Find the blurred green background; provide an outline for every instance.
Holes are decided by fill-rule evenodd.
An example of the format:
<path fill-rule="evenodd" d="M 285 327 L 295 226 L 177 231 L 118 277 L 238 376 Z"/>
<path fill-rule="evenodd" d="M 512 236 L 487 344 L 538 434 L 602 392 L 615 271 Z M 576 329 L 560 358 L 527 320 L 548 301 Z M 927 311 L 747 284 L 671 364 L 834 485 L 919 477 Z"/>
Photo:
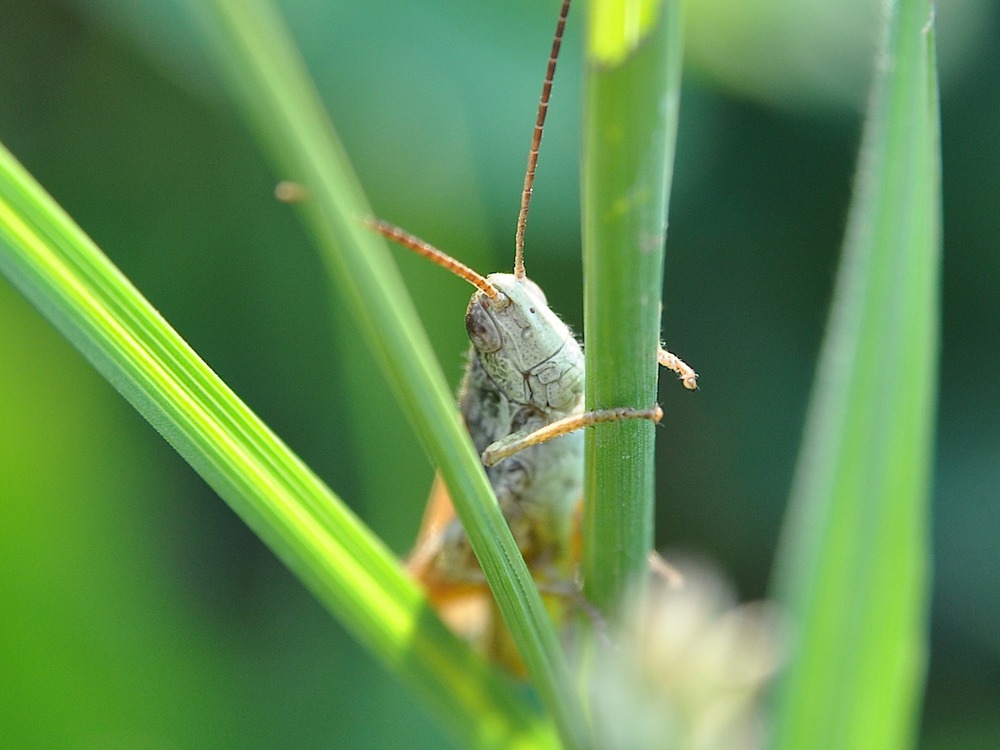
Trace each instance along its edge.
<path fill-rule="evenodd" d="M 209 489 L 8 285 L 0 281 L 0 746 L 14 748 L 441 747 L 447 742 L 418 705 L 357 647 Z M 275 180 L 228 101 L 188 19 L 164 0 L 0 0 L 0 138 L 214 368 L 392 547 L 403 554 L 413 539 L 433 473 L 289 209 L 271 197 Z M 686 79 L 670 221 L 664 318 L 666 341 L 702 373 L 702 390 L 694 396 L 664 377 L 657 544 L 669 555 L 696 554 L 718 562 L 746 599 L 763 596 L 787 494 L 844 225 L 877 27 L 877 1 L 703 0 L 689 5 Z M 375 0 L 289 0 L 282 5 L 377 214 L 424 237 L 485 273 L 510 266 L 521 179 L 557 3 Z M 920 737 L 923 748 L 994 748 L 1000 745 L 1000 414 L 997 289 L 1000 279 L 1000 10 L 993 0 L 950 0 L 939 7 L 945 199 L 944 321 L 934 519 L 935 575 L 929 684 Z M 581 319 L 578 186 L 582 4 L 571 17 L 542 153 L 527 241 L 527 270 L 578 331 Z M 457 385 L 466 344 L 462 316 L 470 290 L 424 262 L 401 254 L 399 261 L 448 376 Z"/>

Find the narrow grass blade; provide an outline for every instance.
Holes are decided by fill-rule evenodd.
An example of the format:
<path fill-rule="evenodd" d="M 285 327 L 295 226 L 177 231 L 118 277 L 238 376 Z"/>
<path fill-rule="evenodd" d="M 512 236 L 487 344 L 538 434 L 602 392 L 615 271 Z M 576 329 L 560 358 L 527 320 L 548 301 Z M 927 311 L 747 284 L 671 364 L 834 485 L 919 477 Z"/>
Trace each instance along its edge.
<path fill-rule="evenodd" d="M 843 257 L 777 565 L 776 592 L 792 614 L 793 650 L 776 701 L 775 746 L 781 748 L 900 748 L 912 744 L 922 688 L 927 646 L 929 508 L 938 348 L 940 236 L 940 153 L 932 4 L 926 0 L 894 0 L 885 4 L 886 32 L 868 112 Z"/>
<path fill-rule="evenodd" d="M 591 3 L 588 32 L 583 179 L 586 364 L 588 409 L 624 406 L 647 408 L 655 402 L 666 217 L 676 138 L 681 66 L 681 11 L 678 0 L 596 0 Z M 587 451 L 584 578 L 589 599 L 607 612 L 630 580 L 645 570 L 653 539 L 654 465 L 654 425 L 643 420 L 597 426 L 587 434 Z"/>
<path fill-rule="evenodd" d="M 586 745 L 583 712 L 570 689 L 568 668 L 545 609 L 489 487 L 479 458 L 475 453 L 410 300 L 383 243 L 360 222 L 369 212 L 345 155 L 275 6 L 263 0 L 215 0 L 191 5 L 201 16 L 217 56 L 224 61 L 236 94 L 263 145 L 272 156 L 281 176 L 304 185 L 308 197 L 299 206 L 328 266 L 337 293 L 344 296 L 371 345 L 402 406 L 445 479 L 456 508 L 539 695 L 555 721 L 566 746 Z"/>

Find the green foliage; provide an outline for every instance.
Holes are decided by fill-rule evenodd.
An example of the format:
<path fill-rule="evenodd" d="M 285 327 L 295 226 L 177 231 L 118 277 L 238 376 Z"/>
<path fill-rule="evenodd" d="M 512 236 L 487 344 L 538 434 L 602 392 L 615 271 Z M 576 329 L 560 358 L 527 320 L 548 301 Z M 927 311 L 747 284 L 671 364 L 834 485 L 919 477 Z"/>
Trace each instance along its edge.
<path fill-rule="evenodd" d="M 844 256 L 780 558 L 777 591 L 790 608 L 796 639 L 774 714 L 778 746 L 817 747 L 817 730 L 833 747 L 898 747 L 910 740 L 920 698 L 926 642 L 927 529 L 937 345 L 940 190 L 933 24 L 926 0 L 891 2 L 881 76 L 872 96 Z M 556 743 L 549 722 L 443 629 L 385 548 L 218 378 L 5 151 L 0 160 L 0 269 L 216 489 L 363 644 L 443 719 L 454 737 L 469 745 L 543 747 Z M 401 406 L 446 479 L 544 703 L 568 746 L 589 744 L 588 733 L 551 628 L 491 497 L 413 307 L 383 248 L 355 220 L 369 209 L 282 24 L 266 3 L 217 2 L 204 14 L 217 54 L 226 59 L 242 105 L 283 178 L 296 179 L 310 191 L 302 210 L 340 296 L 363 329 Z M 600 18 L 637 18 L 617 40 L 609 21 L 591 21 L 584 180 L 588 358 L 591 405 L 646 404 L 655 398 L 651 350 L 658 335 L 665 207 L 670 190 L 679 75 L 679 5 L 641 2 L 635 16 L 624 14 L 628 3 L 592 3 Z M 610 602 L 642 563 L 652 539 L 652 426 L 639 423 L 604 427 L 592 435 L 587 580 L 596 601 Z M 637 460 L 620 473 L 622 452 Z M 648 253 L 620 253 L 629 247 L 650 248 Z"/>
<path fill-rule="evenodd" d="M 777 590 L 793 617 L 792 660 L 782 682 L 777 725 L 777 747 L 898 748 L 912 743 L 921 697 L 928 650 L 929 506 L 939 353 L 940 153 L 933 6 L 925 0 L 889 2 L 884 49 L 870 102 L 841 268 L 815 387 L 783 544 L 779 551 Z"/>
<path fill-rule="evenodd" d="M 660 3 L 594 3 L 589 23 L 583 157 L 583 232 L 588 409 L 622 406 L 648 408 L 656 399 L 657 368 L 656 355 L 660 340 L 661 297 L 667 210 L 677 131 L 682 46 L 680 3 L 672 0 Z M 648 552 L 653 546 L 654 485 L 654 426 L 649 422 L 631 421 L 597 426 L 587 434 L 586 504 L 584 526 L 584 577 L 588 598 L 606 612 L 613 612 L 624 591 L 646 571 Z M 645 21 L 630 24 L 615 13 Z"/>

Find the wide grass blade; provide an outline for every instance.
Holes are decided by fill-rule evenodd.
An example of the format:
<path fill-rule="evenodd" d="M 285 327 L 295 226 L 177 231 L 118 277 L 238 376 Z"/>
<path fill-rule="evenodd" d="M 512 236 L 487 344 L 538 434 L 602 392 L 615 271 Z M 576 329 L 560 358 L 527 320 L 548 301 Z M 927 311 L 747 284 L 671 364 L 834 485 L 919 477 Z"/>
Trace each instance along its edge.
<path fill-rule="evenodd" d="M 774 731 L 777 748 L 900 748 L 912 744 L 921 696 L 927 649 L 929 509 L 939 333 L 940 197 L 940 158 L 933 5 L 927 0 L 893 0 L 885 4 L 886 31 L 868 112 L 844 252 L 777 565 L 776 592 L 792 614 L 792 660 L 778 690 Z"/>
<path fill-rule="evenodd" d="M 681 67 L 681 9 L 678 0 L 594 0 L 588 20 L 583 181 L 586 360 L 588 409 L 627 406 L 647 408 L 655 402 L 666 218 L 676 139 Z M 647 568 L 647 556 L 653 544 L 654 473 L 654 424 L 634 420 L 597 426 L 587 434 L 586 506 L 584 528 L 584 577 L 588 599 L 606 611 L 611 611 L 620 593 Z"/>
<path fill-rule="evenodd" d="M 508 685 L 444 628 L 388 550 L 353 515 L 348 509 L 216 376 L 6 150 L 0 147 L 0 269 L 22 292 L 154 426 L 309 587 L 321 601 L 377 657 L 414 689 L 462 742 L 481 747 L 545 747 L 552 739 L 548 726 Z"/>
<path fill-rule="evenodd" d="M 557 639 L 539 595 L 489 487 L 480 459 L 475 453 L 413 307 L 383 242 L 360 222 L 369 212 L 347 159 L 276 8 L 264 0 L 215 0 L 191 5 L 201 16 L 217 57 L 224 61 L 235 94 L 265 148 L 272 156 L 280 175 L 303 185 L 308 197 L 298 205 L 334 280 L 336 293 L 343 296 L 366 336 L 402 406 L 443 477 L 504 618 L 521 653 L 533 683 L 568 747 L 587 744 L 583 712 L 569 687 L 569 673 Z"/>

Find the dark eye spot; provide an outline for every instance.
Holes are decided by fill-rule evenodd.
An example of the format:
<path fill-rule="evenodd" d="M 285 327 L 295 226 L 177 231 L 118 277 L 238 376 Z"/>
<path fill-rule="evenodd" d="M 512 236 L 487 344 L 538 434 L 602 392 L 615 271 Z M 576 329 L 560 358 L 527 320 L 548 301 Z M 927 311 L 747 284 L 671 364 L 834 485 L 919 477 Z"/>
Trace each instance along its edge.
<path fill-rule="evenodd" d="M 531 307 L 530 306 L 529 311 L 531 314 L 535 314 L 535 308 Z"/>
<path fill-rule="evenodd" d="M 503 346 L 502 336 L 495 323 L 482 305 L 474 298 L 466 312 L 466 328 L 474 346 L 480 353 L 491 353 L 499 350 Z"/>

